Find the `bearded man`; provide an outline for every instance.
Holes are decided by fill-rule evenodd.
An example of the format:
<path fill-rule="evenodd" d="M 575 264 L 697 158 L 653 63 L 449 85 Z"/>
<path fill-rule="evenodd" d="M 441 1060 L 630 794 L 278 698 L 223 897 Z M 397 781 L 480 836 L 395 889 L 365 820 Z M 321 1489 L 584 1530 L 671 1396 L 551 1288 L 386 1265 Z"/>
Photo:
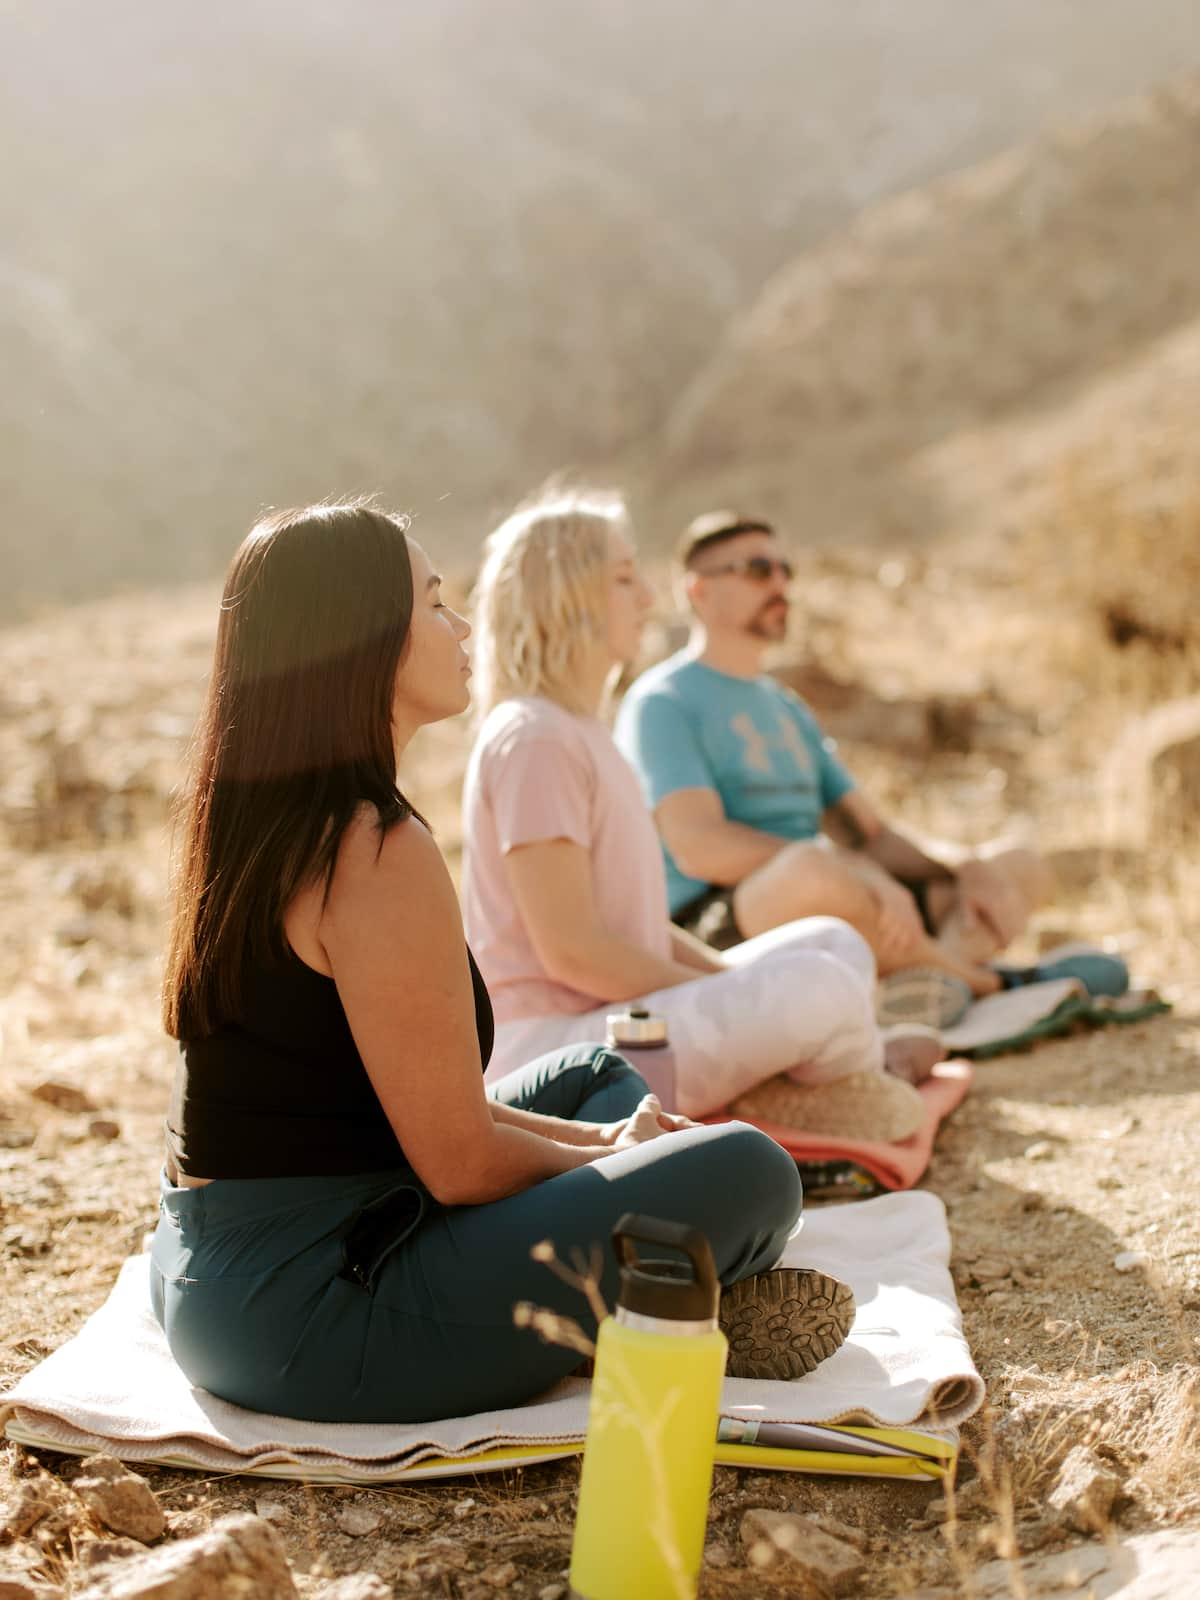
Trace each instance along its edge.
<path fill-rule="evenodd" d="M 994 967 L 990 960 L 1021 932 L 1049 890 L 1049 871 L 1037 853 L 1025 849 L 927 850 L 887 818 L 863 795 L 803 700 L 764 672 L 765 656 L 788 634 L 792 565 L 772 526 L 763 519 L 716 511 L 693 521 L 677 549 L 682 583 L 694 620 L 686 648 L 638 678 L 621 704 L 616 740 L 640 777 L 663 843 L 673 921 L 722 949 L 799 918 L 828 914 L 850 922 L 871 944 L 881 977 L 914 967 L 932 968 L 979 996 L 1042 975 L 1038 969 Z"/>

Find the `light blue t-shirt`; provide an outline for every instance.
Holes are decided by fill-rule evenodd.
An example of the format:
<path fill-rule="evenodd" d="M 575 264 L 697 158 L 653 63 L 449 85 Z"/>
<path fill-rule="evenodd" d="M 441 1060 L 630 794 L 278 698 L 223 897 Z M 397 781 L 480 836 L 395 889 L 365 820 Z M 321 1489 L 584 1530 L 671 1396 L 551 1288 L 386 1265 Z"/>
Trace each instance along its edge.
<path fill-rule="evenodd" d="M 619 747 L 638 773 L 648 805 L 654 810 L 669 794 L 691 787 L 716 790 L 727 818 L 783 838 L 801 840 L 817 837 L 824 811 L 855 786 L 852 778 L 833 753 L 835 748 L 799 697 L 768 675 L 749 680 L 720 672 L 681 652 L 647 671 L 633 684 L 620 707 L 615 730 Z M 664 846 L 670 909 L 673 914 L 711 886 L 681 872 Z"/>

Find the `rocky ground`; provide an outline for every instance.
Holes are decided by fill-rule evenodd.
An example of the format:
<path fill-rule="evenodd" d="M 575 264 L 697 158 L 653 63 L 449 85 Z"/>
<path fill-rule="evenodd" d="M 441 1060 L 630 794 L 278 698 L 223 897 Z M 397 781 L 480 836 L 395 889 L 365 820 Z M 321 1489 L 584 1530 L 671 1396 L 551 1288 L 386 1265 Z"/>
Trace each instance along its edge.
<path fill-rule="evenodd" d="M 1116 1593 L 1139 1564 L 1195 1563 L 1200 1515 L 1196 1480 L 1200 1263 L 1195 1128 L 1200 1102 L 1200 850 L 1194 826 L 1197 773 L 1196 657 L 1186 639 L 1116 638 L 1081 584 L 1054 584 L 1050 552 L 1036 583 L 1000 567 L 995 551 L 804 558 L 802 639 L 782 670 L 805 688 L 867 787 L 886 805 L 933 832 L 972 843 L 1010 826 L 1040 838 L 1060 869 L 1059 902 L 1040 919 L 1030 947 L 1074 933 L 1110 941 L 1175 1003 L 1167 1018 L 1063 1040 L 979 1066 L 975 1091 L 945 1128 L 925 1184 L 947 1201 L 965 1329 L 988 1388 L 988 1409 L 967 1427 L 957 1489 L 718 1471 L 704 1565 L 704 1596 L 851 1593 L 866 1597 Z M 200 589 L 163 597 L 127 595 L 0 633 L 0 1170 L 0 1386 L 14 1379 L 76 1331 L 153 1223 L 160 1124 L 173 1055 L 156 1021 L 169 794 L 206 671 L 215 595 Z M 148 1469 L 142 1486 L 112 1469 L 7 1445 L 0 1468 L 0 1598 L 14 1600 L 105 1585 L 111 1595 L 145 1591 L 147 1560 L 167 1571 L 173 1594 L 283 1594 L 377 1600 L 384 1594 L 563 1597 L 578 1469 L 574 1461 L 495 1477 L 352 1491 Z M 454 855 L 465 731 L 433 729 L 407 782 Z M 840 1543 L 813 1555 L 808 1523 L 811 1518 Z"/>

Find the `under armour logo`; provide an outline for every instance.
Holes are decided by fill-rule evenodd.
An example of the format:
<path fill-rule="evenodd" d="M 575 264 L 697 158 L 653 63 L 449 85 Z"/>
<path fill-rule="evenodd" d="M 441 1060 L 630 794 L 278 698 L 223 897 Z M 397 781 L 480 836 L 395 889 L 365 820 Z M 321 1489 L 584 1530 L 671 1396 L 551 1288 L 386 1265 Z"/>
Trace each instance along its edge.
<path fill-rule="evenodd" d="M 770 775 L 773 771 L 765 737 L 747 713 L 741 712 L 732 720 L 731 728 L 743 742 L 745 747 L 744 755 L 745 765 L 752 770 Z"/>
<path fill-rule="evenodd" d="M 785 713 L 779 716 L 779 725 L 782 741 L 796 763 L 797 771 L 809 774 L 813 769 L 812 756 L 795 723 Z"/>

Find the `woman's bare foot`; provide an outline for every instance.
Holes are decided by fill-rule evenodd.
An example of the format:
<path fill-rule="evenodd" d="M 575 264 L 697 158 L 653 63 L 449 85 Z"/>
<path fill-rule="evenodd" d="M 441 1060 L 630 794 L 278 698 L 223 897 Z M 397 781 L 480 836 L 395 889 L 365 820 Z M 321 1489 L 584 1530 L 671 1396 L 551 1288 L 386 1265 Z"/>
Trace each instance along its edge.
<path fill-rule="evenodd" d="M 916 1024 L 906 1024 L 885 1030 L 885 1068 L 893 1075 L 915 1086 L 927 1080 L 938 1063 L 946 1059 L 948 1053 L 936 1030 Z"/>

